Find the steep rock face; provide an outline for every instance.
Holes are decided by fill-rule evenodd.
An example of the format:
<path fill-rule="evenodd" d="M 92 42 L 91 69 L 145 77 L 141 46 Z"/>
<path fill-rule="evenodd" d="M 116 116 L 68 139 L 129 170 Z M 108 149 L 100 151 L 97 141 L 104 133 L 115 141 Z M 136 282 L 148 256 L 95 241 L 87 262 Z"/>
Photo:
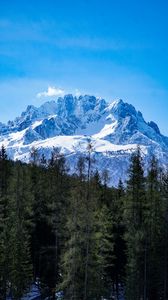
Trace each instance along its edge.
<path fill-rule="evenodd" d="M 63 98 L 59 98 L 55 101 L 46 102 L 38 108 L 34 107 L 33 105 L 29 105 L 26 110 L 26 111 L 22 113 L 20 117 L 18 117 L 13 121 L 9 121 L 7 127 L 6 125 L 6 130 L 1 131 L 1 124 L 0 127 L 0 134 L 12 132 L 21 131 L 33 125 L 33 130 L 40 134 L 43 139 L 55 136 L 56 135 L 69 135 L 74 134 L 77 129 L 81 128 L 86 128 L 88 123 L 92 122 L 100 118 L 102 112 L 107 105 L 105 100 L 96 98 L 96 97 L 87 95 L 78 97 L 74 97 L 71 95 L 67 95 Z"/>
<path fill-rule="evenodd" d="M 71 172 L 73 172 L 79 155 L 86 155 L 88 141 L 92 142 L 93 148 L 92 156 L 95 160 L 94 169 L 98 169 L 101 173 L 106 168 L 111 176 L 110 184 L 117 185 L 119 178 L 126 180 L 130 158 L 130 154 L 136 149 L 137 145 L 141 146 L 144 162 L 148 165 L 151 155 L 155 154 L 161 164 L 165 169 L 168 162 L 168 138 L 162 135 L 157 125 L 153 121 L 146 123 L 141 113 L 137 111 L 133 106 L 120 100 L 108 103 L 103 99 L 88 95 L 76 97 L 68 95 L 59 98 L 54 101 L 46 102 L 38 108 L 30 104 L 23 113 L 13 121 L 9 121 L 7 125 L 0 123 L 0 144 L 6 146 L 8 153 L 12 159 L 20 159 L 27 162 L 29 159 L 30 148 L 34 147 L 38 148 L 40 153 L 44 153 L 49 158 L 53 147 L 59 147 L 66 156 Z"/>

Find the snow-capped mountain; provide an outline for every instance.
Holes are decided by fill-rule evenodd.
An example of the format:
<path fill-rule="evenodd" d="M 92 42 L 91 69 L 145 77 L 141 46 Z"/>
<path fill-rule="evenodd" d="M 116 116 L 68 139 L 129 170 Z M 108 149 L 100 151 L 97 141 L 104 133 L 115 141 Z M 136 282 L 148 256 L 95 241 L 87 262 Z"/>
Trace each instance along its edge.
<path fill-rule="evenodd" d="M 88 141 L 92 143 L 93 149 L 92 155 L 94 158 L 93 169 L 97 169 L 101 172 L 106 169 L 109 171 L 110 183 L 114 185 L 118 183 L 119 178 L 126 179 L 130 158 L 130 154 L 140 145 L 144 158 L 144 162 L 147 166 L 152 154 L 155 154 L 161 164 L 165 169 L 168 162 L 168 138 L 162 135 L 157 125 L 152 121 L 148 123 L 145 121 L 141 113 L 137 111 L 133 106 L 120 100 L 109 103 L 103 99 L 88 95 L 77 97 L 71 95 L 67 95 L 62 98 L 61 97 L 54 101 L 46 102 L 38 108 L 30 104 L 23 113 L 13 121 L 9 121 L 7 125 L 0 123 L 0 144 L 6 146 L 9 156 L 13 159 L 19 159 L 25 161 L 29 161 L 30 155 L 30 151 L 33 147 L 38 148 L 39 152 L 45 154 L 48 159 L 54 146 L 58 147 L 62 153 L 66 156 L 71 172 L 74 171 L 78 158 L 81 154 L 86 156 Z"/>

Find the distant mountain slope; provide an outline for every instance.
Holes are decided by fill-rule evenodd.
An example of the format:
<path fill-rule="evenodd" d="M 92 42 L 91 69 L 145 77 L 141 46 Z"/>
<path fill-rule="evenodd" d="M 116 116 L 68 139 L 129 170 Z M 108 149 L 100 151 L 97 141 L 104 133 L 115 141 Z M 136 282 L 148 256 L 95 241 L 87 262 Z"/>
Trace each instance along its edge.
<path fill-rule="evenodd" d="M 141 113 L 137 111 L 133 106 L 120 100 L 109 103 L 103 99 L 88 95 L 77 97 L 71 95 L 67 95 L 62 98 L 59 98 L 55 101 L 46 102 L 38 108 L 31 105 L 18 117 L 13 121 L 9 121 L 7 125 L 0 123 L 0 145 L 4 144 L 7 149 L 9 156 L 13 159 L 20 159 L 28 162 L 31 148 L 34 147 L 38 148 L 40 153 L 44 153 L 48 158 L 54 146 L 58 147 L 66 156 L 71 172 L 73 172 L 78 158 L 81 154 L 86 156 L 88 140 L 93 144 L 93 151 L 92 155 L 95 159 L 93 166 L 94 169 L 98 169 L 101 173 L 106 168 L 109 172 L 111 184 L 117 185 L 119 178 L 126 179 L 130 158 L 130 154 L 136 149 L 137 145 L 141 146 L 144 161 L 147 165 L 153 153 L 155 154 L 162 166 L 166 168 L 168 161 L 168 138 L 162 135 L 157 125 L 152 121 L 148 123 L 145 121 Z"/>

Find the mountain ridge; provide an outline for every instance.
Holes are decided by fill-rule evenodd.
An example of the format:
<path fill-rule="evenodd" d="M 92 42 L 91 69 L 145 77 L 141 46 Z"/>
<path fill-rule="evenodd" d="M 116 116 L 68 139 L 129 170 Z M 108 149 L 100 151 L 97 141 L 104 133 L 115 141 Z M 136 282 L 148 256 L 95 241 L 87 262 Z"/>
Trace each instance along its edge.
<path fill-rule="evenodd" d="M 101 174 L 105 168 L 113 175 L 110 181 L 110 185 L 117 185 L 119 178 L 125 181 L 130 159 L 130 155 L 136 148 L 139 144 L 142 150 L 145 164 L 149 164 L 150 157 L 154 154 L 164 169 L 168 166 L 168 137 L 161 134 L 158 126 L 154 121 L 146 122 L 144 119 L 142 113 L 136 110 L 134 106 L 119 99 L 109 103 L 103 99 L 87 95 L 77 97 L 69 94 L 55 100 L 45 102 L 38 108 L 32 105 L 28 105 L 27 109 L 18 117 L 6 124 L 0 123 L 0 145 L 4 144 L 7 149 L 8 155 L 13 159 L 19 159 L 25 161 L 29 161 L 31 148 L 34 147 L 38 148 L 40 153 L 49 157 L 53 147 L 58 147 L 65 156 L 73 174 L 77 160 L 80 155 L 86 155 L 88 139 L 93 145 L 93 151 L 92 155 L 96 162 L 93 168 L 98 170 Z"/>

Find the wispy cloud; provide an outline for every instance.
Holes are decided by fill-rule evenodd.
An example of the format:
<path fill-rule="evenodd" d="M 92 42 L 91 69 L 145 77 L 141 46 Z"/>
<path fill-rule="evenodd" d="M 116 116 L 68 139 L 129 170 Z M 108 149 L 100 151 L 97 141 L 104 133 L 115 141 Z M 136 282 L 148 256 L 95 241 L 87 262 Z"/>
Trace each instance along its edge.
<path fill-rule="evenodd" d="M 59 96 L 63 96 L 65 94 L 65 90 L 61 88 L 59 88 L 52 86 L 54 87 L 49 86 L 47 90 L 47 91 L 40 92 L 35 96 L 38 98 L 46 97 Z"/>
<path fill-rule="evenodd" d="M 144 43 L 143 45 L 142 41 L 127 41 L 105 37 L 96 36 L 88 35 L 84 35 L 74 36 L 73 34 L 69 35 L 65 29 L 55 30 L 58 26 L 58 24 L 53 22 L 47 22 L 43 21 L 35 22 L 31 21 L 27 24 L 26 20 L 23 24 L 6 19 L 0 21 L 0 30 L 1 40 L 3 43 L 24 41 L 25 43 L 29 43 L 29 48 L 31 43 L 36 43 L 47 44 L 55 47 L 59 49 L 81 49 L 93 51 L 112 51 L 134 50 L 145 49 L 150 48 L 150 44 Z"/>
<path fill-rule="evenodd" d="M 117 39 L 118 38 L 115 39 L 107 37 L 94 37 L 90 35 L 85 35 L 87 36 L 81 36 L 75 37 L 71 36 L 69 37 L 65 36 L 63 37 L 59 37 L 55 39 L 50 40 L 50 42 L 56 46 L 56 47 L 63 48 L 81 49 L 93 51 L 116 51 L 133 50 L 137 50 L 150 49 L 150 44 L 145 43 L 145 44 L 140 41 L 131 42 Z"/>

